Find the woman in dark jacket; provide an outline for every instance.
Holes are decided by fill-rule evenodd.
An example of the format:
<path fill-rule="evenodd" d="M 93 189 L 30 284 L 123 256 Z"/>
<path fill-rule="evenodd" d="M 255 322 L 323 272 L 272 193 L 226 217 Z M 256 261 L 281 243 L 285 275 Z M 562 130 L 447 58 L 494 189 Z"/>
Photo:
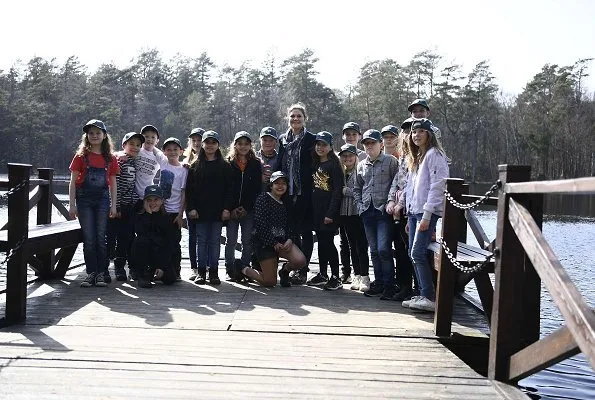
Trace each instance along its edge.
<path fill-rule="evenodd" d="M 227 222 L 226 233 L 225 259 L 226 269 L 229 276 L 233 276 L 235 257 L 235 249 L 238 237 L 238 230 L 241 226 L 241 241 L 242 245 L 241 266 L 249 266 L 252 255 L 252 238 L 254 219 L 253 211 L 255 202 L 262 189 L 262 168 L 260 160 L 256 158 L 255 154 L 252 148 L 252 140 L 248 132 L 240 131 L 235 136 L 227 158 L 230 167 L 232 186 L 232 199 L 233 203 L 230 220 Z"/>
<path fill-rule="evenodd" d="M 288 180 L 288 199 L 291 207 L 292 229 L 296 234 L 297 244 L 304 254 L 308 264 L 312 254 L 313 247 L 311 195 L 312 191 L 312 152 L 315 136 L 305 128 L 307 117 L 305 106 L 299 102 L 288 107 L 288 114 L 289 129 L 279 137 L 279 164 L 278 169 L 286 175 Z M 306 266 L 293 274 L 291 282 L 295 284 L 305 284 L 307 279 L 308 266 Z"/>

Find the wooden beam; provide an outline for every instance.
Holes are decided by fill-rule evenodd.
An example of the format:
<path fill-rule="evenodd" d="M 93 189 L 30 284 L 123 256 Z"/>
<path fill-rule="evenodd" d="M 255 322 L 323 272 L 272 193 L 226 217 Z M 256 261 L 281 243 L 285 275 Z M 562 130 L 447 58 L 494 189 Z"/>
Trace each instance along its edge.
<path fill-rule="evenodd" d="M 518 381 L 536 372 L 540 371 L 565 359 L 580 353 L 580 350 L 574 339 L 572 334 L 568 328 L 565 326 L 558 329 L 546 337 L 534 343 L 511 356 L 509 370 L 509 379 L 512 381 Z"/>
<path fill-rule="evenodd" d="M 571 280 L 526 208 L 511 199 L 510 206 L 509 220 L 534 267 L 548 290 L 564 318 L 578 345 L 595 370 L 595 315 Z"/>
<path fill-rule="evenodd" d="M 51 195 L 51 199 L 52 203 L 57 209 L 60 213 L 62 215 L 68 220 L 70 220 L 69 212 L 59 199 L 52 193 Z"/>
<path fill-rule="evenodd" d="M 475 211 L 471 210 L 465 210 L 465 217 L 469 226 L 471 229 L 478 243 L 481 248 L 485 249 L 489 246 L 491 242 L 482 227 L 476 215 Z"/>
<path fill-rule="evenodd" d="M 42 196 L 42 192 L 39 189 L 39 187 L 36 187 L 32 190 L 31 190 L 29 198 L 28 209 L 31 210 L 37 205 Z"/>
<path fill-rule="evenodd" d="M 481 271 L 475 275 L 474 280 L 479 297 L 486 317 L 489 323 L 491 323 L 492 310 L 493 304 L 494 290 L 490 279 L 487 271 Z"/>
<path fill-rule="evenodd" d="M 506 193 L 545 193 L 549 194 L 554 193 L 563 194 L 591 194 L 595 193 L 595 177 L 587 177 L 585 178 L 581 178 L 562 180 L 540 181 L 536 181 L 513 183 L 506 183 L 503 187 L 503 191 Z"/>

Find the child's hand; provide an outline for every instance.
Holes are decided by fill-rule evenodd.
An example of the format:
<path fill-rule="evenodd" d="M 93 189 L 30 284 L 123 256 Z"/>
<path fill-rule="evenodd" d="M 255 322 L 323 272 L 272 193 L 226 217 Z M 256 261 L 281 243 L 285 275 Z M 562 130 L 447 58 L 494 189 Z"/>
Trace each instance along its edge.
<path fill-rule="evenodd" d="M 323 223 L 324 224 L 326 225 L 331 224 L 333 223 L 333 219 L 326 217 L 325 216 Z"/>
<path fill-rule="evenodd" d="M 178 214 L 174 220 L 173 223 L 178 225 L 179 228 L 182 228 L 183 226 L 183 216 L 179 214 Z"/>
<path fill-rule="evenodd" d="M 154 279 L 155 280 L 161 280 L 164 274 L 164 272 L 163 270 L 158 268 L 158 269 L 155 270 Z"/>
<path fill-rule="evenodd" d="M 143 204 L 144 209 L 147 213 L 151 214 L 152 212 L 149 205 L 147 201 L 144 201 Z"/>
<path fill-rule="evenodd" d="M 78 217 L 77 207 L 75 205 L 71 205 L 69 209 L 69 216 L 72 221 Z"/>
<path fill-rule="evenodd" d="M 187 213 L 188 218 L 193 219 L 198 219 L 198 213 L 197 211 L 193 209 Z"/>
<path fill-rule="evenodd" d="M 425 231 L 429 228 L 430 222 L 429 220 L 422 219 L 417 229 L 417 230 L 421 232 Z"/>
<path fill-rule="evenodd" d="M 125 152 L 121 151 L 123 152 L 117 152 L 115 156 L 117 161 L 122 161 L 124 162 L 128 160 L 128 157 Z"/>
<path fill-rule="evenodd" d="M 110 208 L 109 217 L 110 218 L 112 219 L 117 217 L 118 213 L 116 207 L 114 206 Z"/>
<path fill-rule="evenodd" d="M 289 251 L 291 248 L 293 244 L 294 243 L 290 240 L 292 239 L 287 239 L 285 243 L 282 246 L 283 249 L 287 251 Z"/>
<path fill-rule="evenodd" d="M 342 189 L 342 194 L 345 195 L 346 195 L 347 188 L 345 185 Z"/>
<path fill-rule="evenodd" d="M 386 206 L 386 210 L 387 214 L 391 215 L 395 212 L 394 211 L 395 202 L 391 200 L 391 201 L 388 202 Z"/>

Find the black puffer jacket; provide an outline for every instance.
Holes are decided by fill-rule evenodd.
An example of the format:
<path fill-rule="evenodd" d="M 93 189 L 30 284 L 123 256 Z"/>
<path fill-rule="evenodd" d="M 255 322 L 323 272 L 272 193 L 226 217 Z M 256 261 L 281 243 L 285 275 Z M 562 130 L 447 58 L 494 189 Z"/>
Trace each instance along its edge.
<path fill-rule="evenodd" d="M 229 163 L 231 167 L 232 197 L 232 209 L 241 206 L 247 211 L 253 210 L 255 202 L 262 189 L 262 168 L 261 163 L 258 159 L 254 158 L 248 160 L 245 170 L 241 172 L 240 168 L 235 160 L 231 160 Z"/>

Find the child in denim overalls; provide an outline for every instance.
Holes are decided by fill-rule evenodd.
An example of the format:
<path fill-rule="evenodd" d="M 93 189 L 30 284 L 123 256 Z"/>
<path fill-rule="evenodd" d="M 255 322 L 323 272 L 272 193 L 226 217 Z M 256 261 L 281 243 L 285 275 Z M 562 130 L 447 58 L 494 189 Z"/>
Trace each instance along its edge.
<path fill-rule="evenodd" d="M 116 214 L 116 199 L 117 193 L 116 176 L 119 171 L 118 163 L 112 155 L 113 145 L 103 122 L 93 118 L 83 128 L 83 133 L 79 147 L 70 165 L 71 177 L 69 188 L 70 209 L 69 214 L 72 219 L 78 217 L 83 233 L 83 249 L 87 275 L 80 287 L 106 286 L 105 278 L 108 262 L 106 235 L 108 215 L 112 219 Z"/>

